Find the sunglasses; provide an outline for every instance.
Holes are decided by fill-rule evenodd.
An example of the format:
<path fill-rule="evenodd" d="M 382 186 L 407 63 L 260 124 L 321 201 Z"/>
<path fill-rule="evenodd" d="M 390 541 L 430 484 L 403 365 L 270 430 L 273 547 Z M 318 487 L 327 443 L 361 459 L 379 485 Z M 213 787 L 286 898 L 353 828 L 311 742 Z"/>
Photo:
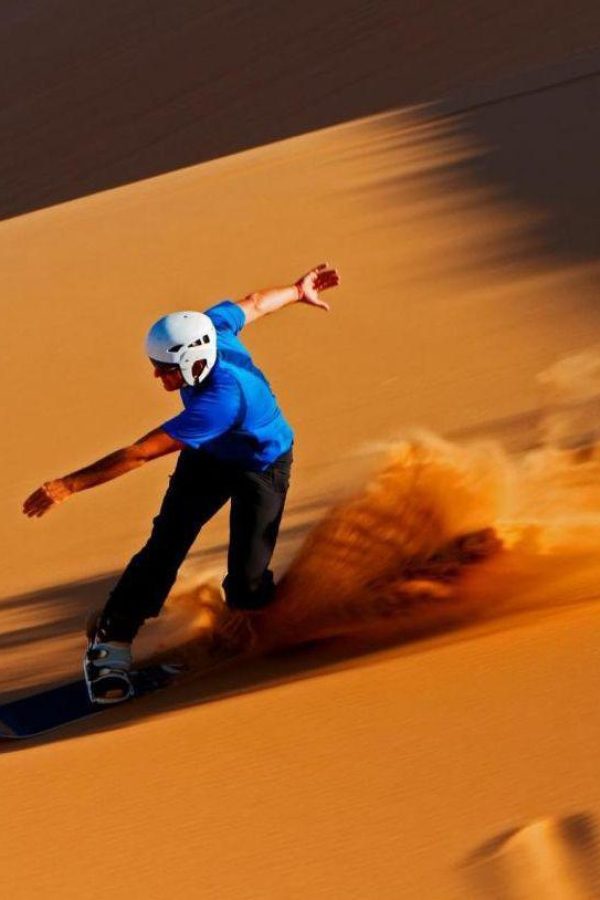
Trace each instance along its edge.
<path fill-rule="evenodd" d="M 176 372 L 180 371 L 178 364 L 172 364 L 159 361 L 150 358 L 150 361 L 153 367 L 159 371 L 165 374 Z"/>

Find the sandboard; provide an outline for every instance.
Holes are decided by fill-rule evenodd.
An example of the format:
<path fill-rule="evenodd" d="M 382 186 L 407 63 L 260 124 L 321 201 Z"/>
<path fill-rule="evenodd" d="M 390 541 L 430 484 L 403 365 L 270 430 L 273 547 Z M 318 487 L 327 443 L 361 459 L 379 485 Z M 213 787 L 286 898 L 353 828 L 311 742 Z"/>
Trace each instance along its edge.
<path fill-rule="evenodd" d="M 181 668 L 176 665 L 157 664 L 144 667 L 131 673 L 135 694 L 131 699 L 118 704 L 102 705 L 93 704 L 89 699 L 84 680 L 74 681 L 51 689 L 38 692 L 0 706 L 0 740 L 21 739 L 35 736 L 88 717 L 97 715 L 111 708 L 129 703 L 140 697 L 154 692 L 171 684 L 181 672 Z"/>

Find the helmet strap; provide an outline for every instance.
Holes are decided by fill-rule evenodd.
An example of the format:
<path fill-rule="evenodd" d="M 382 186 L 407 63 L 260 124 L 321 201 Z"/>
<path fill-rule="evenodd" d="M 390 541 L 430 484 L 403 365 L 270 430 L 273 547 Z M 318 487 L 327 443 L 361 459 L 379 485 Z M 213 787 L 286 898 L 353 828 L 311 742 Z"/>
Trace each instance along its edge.
<path fill-rule="evenodd" d="M 207 360 L 196 360 L 192 367 L 192 376 L 196 385 L 198 383 L 197 379 L 198 379 L 207 366 Z"/>

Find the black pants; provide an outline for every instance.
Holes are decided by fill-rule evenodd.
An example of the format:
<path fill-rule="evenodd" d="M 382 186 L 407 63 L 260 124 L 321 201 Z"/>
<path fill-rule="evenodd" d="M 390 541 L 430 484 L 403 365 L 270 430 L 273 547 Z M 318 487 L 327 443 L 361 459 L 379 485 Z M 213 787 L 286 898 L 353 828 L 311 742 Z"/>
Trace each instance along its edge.
<path fill-rule="evenodd" d="M 178 570 L 203 525 L 210 520 L 227 501 L 231 499 L 228 573 L 223 584 L 228 606 L 241 609 L 258 609 L 271 601 L 274 591 L 273 576 L 268 567 L 274 550 L 287 492 L 292 461 L 292 450 L 286 452 L 263 472 L 253 472 L 236 465 L 219 461 L 200 450 L 184 449 L 181 453 L 147 543 L 131 560 L 109 597 L 101 618 L 109 640 L 132 640 L 144 619 L 158 615 L 176 578 Z"/>

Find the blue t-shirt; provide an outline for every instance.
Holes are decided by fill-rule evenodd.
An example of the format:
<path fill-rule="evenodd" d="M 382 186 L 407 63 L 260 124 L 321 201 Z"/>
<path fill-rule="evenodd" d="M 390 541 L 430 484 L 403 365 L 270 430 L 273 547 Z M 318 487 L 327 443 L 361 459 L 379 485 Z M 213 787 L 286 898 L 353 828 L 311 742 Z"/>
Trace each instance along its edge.
<path fill-rule="evenodd" d="M 230 301 L 224 301 L 205 311 L 214 324 L 217 334 L 217 362 L 207 378 L 197 387 L 186 386 L 179 391 L 185 408 L 180 414 L 163 424 L 162 428 L 172 437 L 195 449 L 199 448 L 220 459 L 240 464 L 249 469 L 262 471 L 292 446 L 293 431 L 283 416 L 268 382 L 262 373 L 253 363 L 249 353 L 237 336 L 245 323 L 245 315 L 240 306 Z"/>

